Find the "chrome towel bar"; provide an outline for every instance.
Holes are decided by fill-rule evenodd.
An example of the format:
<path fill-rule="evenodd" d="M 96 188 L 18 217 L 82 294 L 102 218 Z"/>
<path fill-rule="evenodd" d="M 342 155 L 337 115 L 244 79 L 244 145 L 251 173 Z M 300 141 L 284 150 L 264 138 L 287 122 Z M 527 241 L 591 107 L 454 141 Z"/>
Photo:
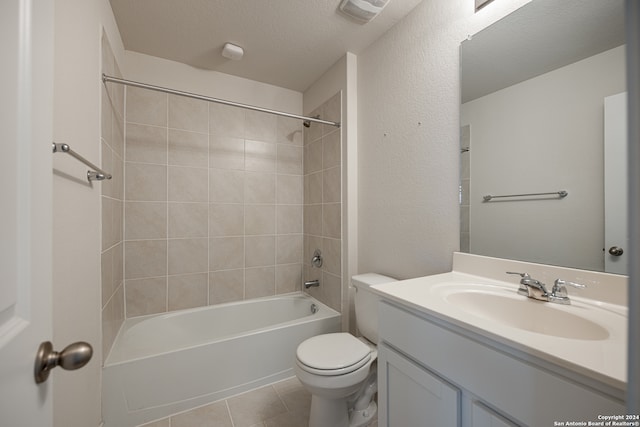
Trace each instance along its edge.
<path fill-rule="evenodd" d="M 95 180 L 100 181 L 105 179 L 112 180 L 112 175 L 107 173 L 89 161 L 79 154 L 72 150 L 68 144 L 60 143 L 52 142 L 52 153 L 63 152 L 68 154 L 80 161 L 92 169 L 87 171 L 87 177 L 88 181 L 93 181 Z"/>
<path fill-rule="evenodd" d="M 560 197 L 558 198 L 563 198 L 567 196 L 568 192 L 564 190 L 555 192 L 535 193 L 517 194 L 493 196 L 495 195 L 486 195 L 482 197 L 485 202 L 491 201 L 492 199 L 499 198 L 523 197 L 529 196 L 533 196 L 554 195 Z"/>

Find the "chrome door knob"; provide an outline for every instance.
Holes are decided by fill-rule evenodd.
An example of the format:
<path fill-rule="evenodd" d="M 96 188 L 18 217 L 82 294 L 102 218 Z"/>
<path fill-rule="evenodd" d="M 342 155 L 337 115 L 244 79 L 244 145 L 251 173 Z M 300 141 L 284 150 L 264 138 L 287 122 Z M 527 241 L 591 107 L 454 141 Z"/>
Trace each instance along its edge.
<path fill-rule="evenodd" d="M 39 384 L 47 380 L 51 370 L 57 366 L 59 366 L 66 370 L 73 370 L 78 369 L 86 365 L 91 359 L 93 352 L 91 345 L 85 342 L 77 342 L 69 345 L 60 352 L 54 351 L 51 342 L 47 341 L 40 344 L 36 357 L 34 369 L 35 383 Z"/>
<path fill-rule="evenodd" d="M 612 246 L 609 250 L 608 253 L 614 256 L 621 256 L 624 252 L 622 248 L 616 246 Z"/>

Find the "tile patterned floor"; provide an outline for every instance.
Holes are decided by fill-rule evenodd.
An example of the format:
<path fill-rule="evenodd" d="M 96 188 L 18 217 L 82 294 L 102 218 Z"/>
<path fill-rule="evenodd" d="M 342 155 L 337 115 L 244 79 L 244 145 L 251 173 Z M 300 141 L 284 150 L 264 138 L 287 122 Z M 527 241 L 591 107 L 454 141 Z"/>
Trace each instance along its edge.
<path fill-rule="evenodd" d="M 174 415 L 168 418 L 145 424 L 143 427 L 307 427 L 311 400 L 311 396 L 301 384 L 295 376 L 285 380 L 186 412 Z M 372 427 L 377 427 L 377 422 L 373 422 Z"/>
<path fill-rule="evenodd" d="M 295 377 L 282 381 L 186 412 L 144 425 L 144 427 L 302 427 L 307 426 L 311 399 L 310 395 Z"/>

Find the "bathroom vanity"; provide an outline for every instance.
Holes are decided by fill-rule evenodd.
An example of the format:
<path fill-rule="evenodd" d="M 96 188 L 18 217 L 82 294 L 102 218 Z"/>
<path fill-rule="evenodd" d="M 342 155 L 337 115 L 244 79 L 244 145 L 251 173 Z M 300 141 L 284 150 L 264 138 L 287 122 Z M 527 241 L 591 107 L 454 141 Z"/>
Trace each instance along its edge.
<path fill-rule="evenodd" d="M 375 290 L 383 299 L 379 308 L 378 380 L 379 384 L 379 426 L 461 426 L 470 427 L 583 425 L 570 423 L 604 422 L 608 416 L 625 414 L 624 396 L 626 375 L 626 277 L 607 274 L 455 253 L 453 272 L 376 286 Z M 505 275 L 506 271 L 527 272 L 546 284 L 560 278 L 586 284 L 588 288 L 569 291 L 570 305 L 537 301 L 518 294 L 518 279 Z"/>

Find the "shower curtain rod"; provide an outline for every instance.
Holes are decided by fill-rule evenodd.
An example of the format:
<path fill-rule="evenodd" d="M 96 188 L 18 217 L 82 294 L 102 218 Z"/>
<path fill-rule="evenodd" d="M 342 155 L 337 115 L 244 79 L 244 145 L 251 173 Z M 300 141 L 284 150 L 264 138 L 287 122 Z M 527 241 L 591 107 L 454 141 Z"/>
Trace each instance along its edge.
<path fill-rule="evenodd" d="M 111 82 L 124 85 L 147 89 L 196 99 L 247 109 L 290 118 L 302 120 L 308 123 L 313 122 L 338 127 L 340 127 L 340 123 L 331 121 L 324 120 L 314 117 L 308 117 L 264 108 L 251 105 L 238 103 L 231 101 L 206 96 L 188 92 L 132 81 L 109 76 L 103 73 L 102 76 L 103 83 Z"/>

